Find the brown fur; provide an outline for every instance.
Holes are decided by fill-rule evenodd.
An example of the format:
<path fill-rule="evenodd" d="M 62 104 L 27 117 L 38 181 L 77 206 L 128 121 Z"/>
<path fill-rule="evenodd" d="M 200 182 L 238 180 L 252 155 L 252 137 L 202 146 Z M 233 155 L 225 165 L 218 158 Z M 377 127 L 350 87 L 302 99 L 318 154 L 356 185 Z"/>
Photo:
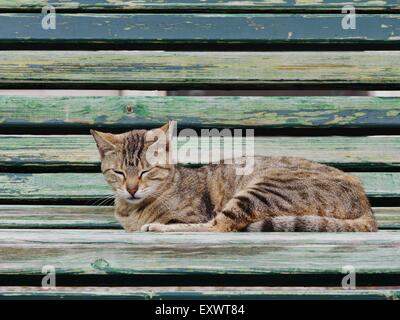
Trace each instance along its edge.
<path fill-rule="evenodd" d="M 127 231 L 262 231 L 376 231 L 377 227 L 370 205 L 360 181 L 356 178 L 334 168 L 300 158 L 290 157 L 254 157 L 254 171 L 249 175 L 236 175 L 235 166 L 226 164 L 209 165 L 194 169 L 171 164 L 150 166 L 144 154 L 153 142 L 146 142 L 150 131 L 136 130 L 119 135 L 115 135 L 92 131 L 100 152 L 102 163 L 101 167 L 107 181 L 115 192 L 115 215 L 122 225 Z M 161 128 L 150 132 L 168 132 L 169 128 L 168 124 Z M 132 199 L 127 190 L 137 190 L 135 196 L 141 199 Z"/>

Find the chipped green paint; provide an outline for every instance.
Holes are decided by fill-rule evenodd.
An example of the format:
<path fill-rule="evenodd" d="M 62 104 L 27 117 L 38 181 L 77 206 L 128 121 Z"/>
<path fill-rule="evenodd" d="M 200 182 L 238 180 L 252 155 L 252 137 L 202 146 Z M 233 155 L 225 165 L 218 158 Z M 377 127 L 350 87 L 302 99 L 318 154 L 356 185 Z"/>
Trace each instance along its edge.
<path fill-rule="evenodd" d="M 396 117 L 400 115 L 400 111 L 396 111 L 392 110 L 394 111 L 387 111 L 387 116 L 394 117 Z"/>
<path fill-rule="evenodd" d="M 10 173 L 0 173 L 0 183 L 1 187 L 0 196 L 0 200 L 17 202 L 29 200 L 39 202 L 43 201 L 70 200 L 77 200 L 86 201 L 86 204 L 97 204 L 93 199 L 98 198 L 102 198 L 111 195 L 111 191 L 105 182 L 101 174 L 97 173 L 38 173 L 34 174 Z M 400 195 L 400 173 L 378 173 L 374 172 L 362 173 L 358 172 L 353 174 L 361 178 L 367 193 L 370 197 L 379 198 L 398 198 Z"/>
<path fill-rule="evenodd" d="M 8 199 L 35 200 L 39 201 L 43 200 L 62 199 L 89 200 L 89 199 L 98 198 L 110 195 L 110 189 L 106 184 L 101 174 L 58 173 L 54 174 L 0 174 L 0 184 L 2 187 L 0 195 L 0 199 Z M 95 204 L 98 202 L 90 201 L 86 204 Z"/>
<path fill-rule="evenodd" d="M 0 229 L 120 229 L 122 228 L 113 215 L 113 207 L 85 206 L 48 206 L 8 205 L 0 205 Z M 375 207 L 373 210 L 378 222 L 379 230 L 388 229 L 400 229 L 400 208 L 387 208 Z"/>
<path fill-rule="evenodd" d="M 176 120 L 181 128 L 220 127 L 283 128 L 311 128 L 341 127 L 345 128 L 366 127 L 371 128 L 400 126 L 400 98 L 392 97 L 241 97 L 237 96 L 227 97 L 74 97 L 48 97 L 44 98 L 30 97 L 0 96 L 0 127 L 15 128 L 95 128 L 128 130 L 136 128 L 146 128 L 160 126 L 171 119 Z"/>
<path fill-rule="evenodd" d="M 164 14 L 57 14 L 57 28 L 49 31 L 40 27 L 43 15 L 39 13 L 6 13 L 0 15 L 0 41 L 6 44 L 17 43 L 42 43 L 44 51 L 49 43 L 92 43 L 97 45 L 106 43 L 139 44 L 167 44 L 232 43 L 267 44 L 298 43 L 370 43 L 381 44 L 385 42 L 400 43 L 400 17 L 395 14 L 357 14 L 357 30 L 343 30 L 341 22 L 344 14 Z M 337 64 L 337 68 L 347 67 L 347 62 Z"/>
<path fill-rule="evenodd" d="M 114 217 L 112 207 L 90 206 L 32 206 L 4 205 L 0 207 L 0 228 L 25 229 L 121 229 L 121 227 Z"/>
<path fill-rule="evenodd" d="M 278 276 L 289 281 L 292 275 L 314 274 L 324 280 L 321 274 L 341 274 L 343 266 L 350 265 L 355 267 L 359 276 L 390 274 L 396 275 L 400 274 L 400 259 L 394 259 L 399 255 L 400 232 L 387 230 L 374 233 L 218 233 L 209 234 L 197 233 L 176 234 L 126 233 L 119 230 L 48 230 L 8 230 L 2 229 L 0 233 L 1 258 L 0 277 L 7 277 L 11 275 L 41 275 L 42 265 L 53 265 L 57 271 L 57 275 L 73 275 L 78 278 L 87 275 L 177 275 L 194 277 L 199 274 L 218 275 L 252 275 L 256 276 L 271 275 Z M 214 284 L 203 282 L 204 286 Z M 375 280 L 375 285 L 381 285 Z"/>
<path fill-rule="evenodd" d="M 49 4 L 55 7 L 59 10 L 67 10 L 71 11 L 76 10 L 88 12 L 92 10 L 112 12 L 143 10 L 147 11 L 156 10 L 180 11 L 191 10 L 210 12 L 214 10 L 227 12 L 244 10 L 249 11 L 260 11 L 264 10 L 275 11 L 285 10 L 286 11 L 308 10 L 312 12 L 317 11 L 317 12 L 331 10 L 340 11 L 344 5 L 354 5 L 358 11 L 371 10 L 400 10 L 400 5 L 397 0 L 360 0 L 356 1 L 348 0 L 298 0 L 294 1 L 290 0 L 242 0 L 238 1 L 232 0 L 209 0 L 205 1 L 197 0 L 22 0 L 16 1 L 0 0 L 0 10 L 39 10 L 45 5 Z"/>
<path fill-rule="evenodd" d="M 173 89 L 180 88 L 296 88 L 380 88 L 389 89 L 400 88 L 400 51 L 374 52 L 204 52 L 112 51 L 1 51 L 0 56 L 0 88 L 119 88 Z"/>
<path fill-rule="evenodd" d="M 329 137 L 255 137 L 254 149 L 256 155 L 291 156 L 303 157 L 316 161 L 333 165 L 346 170 L 391 170 L 398 171 L 400 167 L 400 136 L 392 136 L 346 137 L 340 136 L 333 136 Z M 99 169 L 99 157 L 97 149 L 92 137 L 75 135 L 61 136 L 15 136 L 1 135 L 0 140 L 0 166 L 12 172 L 14 168 L 26 168 L 46 170 L 55 170 L 66 171 L 77 170 L 81 171 Z M 189 147 L 193 150 L 199 150 L 204 154 L 208 153 L 219 154 L 224 158 L 233 158 L 232 154 L 223 154 L 224 146 L 216 143 L 205 143 L 196 138 L 191 138 L 187 143 L 186 138 L 179 138 L 173 142 L 174 150 L 180 150 L 181 146 Z M 245 140 L 225 138 L 222 142 L 230 145 L 230 150 L 245 150 Z M 182 163 L 199 163 L 196 152 L 191 152 L 191 157 L 183 158 L 178 156 L 178 161 Z"/>

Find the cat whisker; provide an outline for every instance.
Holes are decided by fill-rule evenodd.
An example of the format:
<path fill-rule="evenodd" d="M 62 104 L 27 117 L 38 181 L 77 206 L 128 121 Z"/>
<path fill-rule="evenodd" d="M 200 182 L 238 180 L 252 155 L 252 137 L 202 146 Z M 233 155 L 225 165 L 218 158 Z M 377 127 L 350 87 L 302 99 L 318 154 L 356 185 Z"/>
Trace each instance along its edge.
<path fill-rule="evenodd" d="M 97 205 L 98 206 L 105 206 L 112 205 L 114 200 L 114 198 L 107 198 L 109 199 L 104 199 L 102 202 Z"/>
<path fill-rule="evenodd" d="M 101 206 L 108 202 L 112 200 L 114 200 L 114 195 L 109 195 L 111 196 L 108 196 L 104 198 L 97 199 L 90 205 L 95 206 Z"/>

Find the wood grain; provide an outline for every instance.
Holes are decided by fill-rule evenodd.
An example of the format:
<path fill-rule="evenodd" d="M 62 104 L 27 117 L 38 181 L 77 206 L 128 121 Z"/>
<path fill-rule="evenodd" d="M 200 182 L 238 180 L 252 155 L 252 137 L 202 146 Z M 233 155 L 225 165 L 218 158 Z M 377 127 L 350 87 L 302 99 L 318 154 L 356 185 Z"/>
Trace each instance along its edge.
<path fill-rule="evenodd" d="M 80 11 L 89 12 L 94 10 L 99 11 L 112 12 L 114 11 L 119 12 L 163 10 L 170 11 L 185 11 L 192 10 L 208 12 L 216 10 L 225 12 L 248 11 L 261 11 L 265 10 L 272 11 L 306 11 L 316 12 L 331 10 L 340 11 L 344 5 L 354 5 L 358 11 L 378 10 L 381 11 L 398 11 L 400 6 L 397 0 L 383 0 L 379 1 L 367 0 L 352 1 L 338 0 L 304 0 L 300 1 L 282 0 L 243 0 L 239 1 L 225 0 L 210 0 L 206 1 L 194 0 L 128 0 L 51 0 L 47 1 L 43 0 L 26 0 L 16 1 L 0 0 L 0 9 L 14 11 L 36 11 L 48 4 L 53 5 L 57 10 Z"/>
<path fill-rule="evenodd" d="M 376 287 L 370 287 L 358 288 L 354 290 L 344 290 L 340 288 L 330 287 L 215 287 L 62 287 L 58 286 L 51 290 L 38 287 L 4 286 L 0 288 L 0 300 L 13 299 L 60 299 L 64 300 L 73 299 L 103 299 L 146 300 L 195 299 L 221 299 L 228 300 L 232 299 L 277 300 L 290 300 L 294 299 L 299 300 L 306 300 L 315 299 L 330 300 L 334 299 L 343 300 L 363 299 L 386 300 L 397 300 L 400 296 L 400 291 L 398 288 Z"/>
<path fill-rule="evenodd" d="M 344 30 L 342 26 L 343 14 L 205 14 L 75 14 L 57 13 L 56 30 L 47 30 L 42 27 L 43 14 L 37 13 L 6 13 L 0 14 L 0 43 L 42 43 L 45 51 L 48 44 L 55 43 L 69 43 L 80 44 L 84 43 L 101 44 L 109 43 L 138 44 L 197 44 L 202 43 L 231 44 L 235 43 L 260 44 L 304 43 L 334 44 L 341 43 L 370 43 L 381 44 L 385 42 L 399 43 L 400 31 L 400 17 L 395 14 L 357 14 L 357 28 Z"/>
<path fill-rule="evenodd" d="M 215 52 L 197 52 L 99 51 L 93 52 L 79 51 L 3 51 L 0 54 L 0 88 L 119 88 L 173 89 L 182 88 L 245 88 L 250 89 L 297 88 L 360 88 L 389 89 L 400 88 L 400 53 L 396 51 L 378 52 Z"/>
<path fill-rule="evenodd" d="M 0 205 L 0 228 L 3 229 L 121 229 L 121 227 L 113 215 L 113 207 L 91 206 L 45 206 L 13 205 Z M 400 229 L 400 208 L 393 207 L 389 208 L 375 207 L 373 210 L 378 222 L 380 230 L 387 229 Z"/>
<path fill-rule="evenodd" d="M 48 230 L 0 230 L 0 277 L 15 275 L 40 275 L 43 265 L 51 265 L 55 267 L 58 275 L 141 275 L 178 275 L 195 277 L 200 274 L 219 275 L 272 275 L 288 277 L 292 275 L 313 273 L 322 280 L 324 274 L 341 274 L 343 266 L 352 265 L 356 270 L 358 276 L 365 275 L 400 274 L 400 260 L 393 258 L 399 255 L 400 235 L 399 231 L 382 231 L 375 233 L 268 233 L 183 234 L 126 233 L 119 230 Z M 204 286 L 213 284 L 203 282 Z"/>
<path fill-rule="evenodd" d="M 21 229 L 121 229 L 121 227 L 113 215 L 113 207 L 108 206 L 31 206 L 27 205 L 23 206 L 13 205 L 12 206 L 4 205 L 0 207 L 0 228 Z M 390 225 L 394 226 L 397 215 L 397 213 L 390 213 L 384 217 L 389 221 Z"/>
<path fill-rule="evenodd" d="M 95 128 L 129 130 L 136 128 L 146 128 L 160 126 L 172 119 L 178 121 L 179 128 L 232 127 L 245 127 L 265 129 L 284 128 L 385 128 L 400 127 L 400 97 L 342 97 L 338 96 L 322 97 L 309 96 L 301 97 L 248 97 L 244 96 L 218 97 L 150 97 L 143 96 L 135 97 L 34 97 L 0 96 L 0 128 L 65 128 L 69 129 L 78 128 Z"/>
<path fill-rule="evenodd" d="M 291 156 L 304 157 L 308 159 L 332 165 L 346 170 L 369 171 L 375 170 L 398 171 L 400 167 L 400 136 L 392 136 L 346 137 L 341 136 L 329 136 L 325 137 L 254 137 L 254 151 L 255 155 L 272 156 Z M 3 171 L 24 170 L 39 171 L 97 171 L 99 167 L 99 156 L 93 137 L 76 135 L 58 136 L 0 135 L 0 165 Z M 195 164 L 200 162 L 200 153 L 204 156 L 208 154 L 218 155 L 222 158 L 228 159 L 240 156 L 239 152 L 246 149 L 246 142 L 249 147 L 249 141 L 238 138 L 227 138 L 221 139 L 222 144 L 217 143 L 217 140 L 212 141 L 206 138 L 192 138 L 188 141 L 183 136 L 173 141 L 173 149 L 179 163 L 190 163 Z M 183 148 L 191 147 L 190 157 L 183 156 L 177 152 Z M 235 150 L 224 155 L 224 144 L 230 146 L 229 150 Z"/>
<path fill-rule="evenodd" d="M 86 201 L 86 204 L 95 204 L 94 199 L 101 198 L 111 195 L 111 191 L 101 174 L 97 173 L 38 173 L 34 174 L 22 173 L 0 173 L 0 186 L 1 184 L 0 200 L 7 201 L 50 201 L 61 200 L 65 201 L 72 200 L 77 200 Z M 377 198 L 390 198 L 395 199 L 399 197 L 400 191 L 400 173 L 355 172 L 354 175 L 360 177 L 367 193 L 370 197 Z"/>

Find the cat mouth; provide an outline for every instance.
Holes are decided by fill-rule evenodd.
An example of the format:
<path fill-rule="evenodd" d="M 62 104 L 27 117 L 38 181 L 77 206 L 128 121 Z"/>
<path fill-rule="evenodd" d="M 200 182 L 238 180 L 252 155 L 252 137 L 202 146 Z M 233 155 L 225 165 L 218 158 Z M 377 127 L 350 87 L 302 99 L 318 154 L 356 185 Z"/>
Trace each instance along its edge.
<path fill-rule="evenodd" d="M 140 197 L 135 196 L 131 196 L 125 199 L 127 200 L 127 201 L 132 203 L 136 203 L 141 201 L 143 199 Z"/>

